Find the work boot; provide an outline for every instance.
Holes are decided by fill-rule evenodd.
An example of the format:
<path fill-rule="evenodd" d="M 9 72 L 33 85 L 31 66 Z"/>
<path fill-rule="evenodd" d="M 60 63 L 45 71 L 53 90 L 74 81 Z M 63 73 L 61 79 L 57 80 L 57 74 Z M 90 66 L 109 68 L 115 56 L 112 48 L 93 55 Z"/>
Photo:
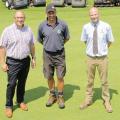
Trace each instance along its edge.
<path fill-rule="evenodd" d="M 63 95 L 58 95 L 58 97 L 57 101 L 60 109 L 61 109 L 65 108 L 65 104 Z"/>
<path fill-rule="evenodd" d="M 49 98 L 46 104 L 46 108 L 47 107 L 53 106 L 51 105 L 55 103 L 57 99 L 55 94 L 51 94 L 50 93 Z"/>

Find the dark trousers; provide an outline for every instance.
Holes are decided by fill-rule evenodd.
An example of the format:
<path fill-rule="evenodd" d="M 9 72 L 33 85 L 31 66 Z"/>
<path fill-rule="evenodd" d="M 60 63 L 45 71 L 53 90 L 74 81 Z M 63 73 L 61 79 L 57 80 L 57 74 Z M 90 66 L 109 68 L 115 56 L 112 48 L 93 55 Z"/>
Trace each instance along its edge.
<path fill-rule="evenodd" d="M 25 86 L 27 77 L 28 75 L 30 64 L 30 57 L 25 58 L 21 60 L 10 58 L 8 56 L 6 62 L 8 66 L 9 71 L 8 69 L 7 73 L 8 77 L 8 81 L 6 93 L 6 107 L 12 107 L 13 105 L 13 99 L 15 91 L 15 88 L 17 84 L 16 96 L 17 102 L 18 103 L 20 103 L 24 101 Z"/>

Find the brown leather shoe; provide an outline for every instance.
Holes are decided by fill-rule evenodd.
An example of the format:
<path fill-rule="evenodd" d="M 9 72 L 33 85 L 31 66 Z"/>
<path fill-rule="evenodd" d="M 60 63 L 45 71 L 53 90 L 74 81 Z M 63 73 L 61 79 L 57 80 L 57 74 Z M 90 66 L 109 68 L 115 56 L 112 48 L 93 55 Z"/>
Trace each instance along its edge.
<path fill-rule="evenodd" d="M 19 104 L 19 106 L 22 110 L 27 111 L 28 111 L 28 108 L 26 104 L 22 102 L 22 103 Z"/>
<path fill-rule="evenodd" d="M 112 113 L 113 112 L 112 107 L 110 103 L 111 102 L 105 102 L 103 103 L 105 107 L 105 108 L 108 113 Z"/>
<path fill-rule="evenodd" d="M 92 101 L 88 102 L 84 101 L 80 106 L 81 111 L 82 110 L 86 108 L 92 104 Z"/>
<path fill-rule="evenodd" d="M 5 111 L 5 115 L 9 118 L 11 118 L 13 114 L 12 109 L 13 108 L 6 108 Z"/>

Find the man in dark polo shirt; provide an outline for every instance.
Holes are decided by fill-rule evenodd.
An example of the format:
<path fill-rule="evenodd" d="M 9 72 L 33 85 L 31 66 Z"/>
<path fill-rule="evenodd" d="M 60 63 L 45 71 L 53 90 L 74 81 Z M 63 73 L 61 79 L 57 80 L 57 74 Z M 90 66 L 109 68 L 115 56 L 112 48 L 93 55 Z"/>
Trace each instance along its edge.
<path fill-rule="evenodd" d="M 47 107 L 51 106 L 54 102 L 58 101 L 59 108 L 63 108 L 65 107 L 63 95 L 64 83 L 64 79 L 63 79 L 65 75 L 66 71 L 65 55 L 64 44 L 68 41 L 70 37 L 69 36 L 69 32 L 67 24 L 63 21 L 59 20 L 56 15 L 56 9 L 54 5 L 54 4 L 51 3 L 47 5 L 46 9 L 47 19 L 43 22 L 40 25 L 38 31 L 38 40 L 42 45 L 43 43 L 43 70 L 45 78 L 49 79 L 48 80 L 48 84 L 50 92 L 50 95 L 48 100 L 46 104 Z M 57 85 L 57 90 L 58 92 L 56 97 L 55 88 L 54 73 L 56 69 L 57 80 L 58 78 Z"/>

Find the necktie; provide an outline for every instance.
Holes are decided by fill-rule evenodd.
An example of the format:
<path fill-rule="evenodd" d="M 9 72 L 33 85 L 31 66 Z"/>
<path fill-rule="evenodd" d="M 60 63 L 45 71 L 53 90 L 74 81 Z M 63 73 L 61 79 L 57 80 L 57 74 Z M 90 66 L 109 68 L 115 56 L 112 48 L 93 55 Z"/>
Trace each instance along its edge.
<path fill-rule="evenodd" d="M 95 54 L 95 56 L 98 52 L 98 46 L 97 33 L 97 25 L 94 26 L 93 39 L 93 54 Z"/>

